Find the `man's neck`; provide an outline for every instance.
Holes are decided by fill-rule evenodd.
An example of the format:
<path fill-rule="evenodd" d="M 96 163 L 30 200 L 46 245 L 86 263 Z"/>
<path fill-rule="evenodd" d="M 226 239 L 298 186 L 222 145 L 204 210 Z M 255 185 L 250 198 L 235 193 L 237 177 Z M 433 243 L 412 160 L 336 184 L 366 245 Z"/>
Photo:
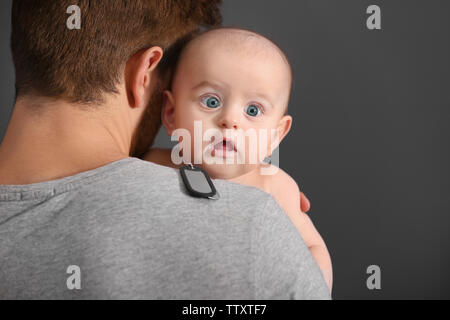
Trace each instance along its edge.
<path fill-rule="evenodd" d="M 0 146 L 0 185 L 19 185 L 35 183 L 57 179 L 100 167 L 109 163 L 128 157 L 130 136 L 129 129 L 108 112 L 82 110 L 76 106 L 59 102 L 47 105 L 33 105 L 28 101 L 21 101 L 16 104 L 7 132 Z"/>

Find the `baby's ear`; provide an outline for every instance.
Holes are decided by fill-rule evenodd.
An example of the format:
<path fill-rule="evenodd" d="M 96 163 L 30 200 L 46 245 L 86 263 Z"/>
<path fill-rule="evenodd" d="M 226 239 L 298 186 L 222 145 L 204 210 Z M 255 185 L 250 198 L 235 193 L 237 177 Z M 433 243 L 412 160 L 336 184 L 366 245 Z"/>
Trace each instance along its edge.
<path fill-rule="evenodd" d="M 289 115 L 284 115 L 279 121 L 277 126 L 276 131 L 278 135 L 278 139 L 274 139 L 277 137 L 272 137 L 271 148 L 271 152 L 273 152 L 278 146 L 288 133 L 290 131 L 292 123 L 292 117 Z"/>
<path fill-rule="evenodd" d="M 171 136 L 173 131 L 175 130 L 175 106 L 174 99 L 172 94 L 169 90 L 165 90 L 164 95 L 163 106 L 161 114 L 161 119 L 162 123 L 166 130 L 169 136 Z"/>

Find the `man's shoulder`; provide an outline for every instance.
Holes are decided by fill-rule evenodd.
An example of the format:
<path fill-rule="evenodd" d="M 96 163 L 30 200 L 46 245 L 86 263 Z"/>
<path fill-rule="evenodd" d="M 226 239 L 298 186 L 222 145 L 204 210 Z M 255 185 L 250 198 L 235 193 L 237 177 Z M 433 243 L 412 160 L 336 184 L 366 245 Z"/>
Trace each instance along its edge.
<path fill-rule="evenodd" d="M 98 185 L 104 185 L 106 188 L 122 190 L 122 192 L 129 192 L 130 190 L 139 189 L 142 191 L 150 189 L 157 189 L 158 186 L 177 186 L 178 177 L 177 170 L 150 162 L 135 158 L 129 158 L 121 164 L 121 165 L 104 172 L 104 174 L 98 176 L 98 179 L 93 180 L 93 188 L 98 190 Z"/>
<path fill-rule="evenodd" d="M 224 180 L 217 179 L 213 180 L 220 197 L 219 201 L 191 197 L 184 186 L 179 170 L 139 159 L 131 158 L 120 167 L 98 178 L 91 184 L 87 184 L 82 187 L 81 198 L 88 202 L 103 203 L 110 203 L 115 206 L 122 205 L 144 209 L 161 210 L 170 210 L 174 208 L 183 208 L 190 211 L 209 211 L 213 210 L 222 214 L 227 214 L 239 216 L 239 213 L 246 216 L 263 213 L 267 203 L 273 199 L 269 194 L 256 188 L 242 185 Z"/>

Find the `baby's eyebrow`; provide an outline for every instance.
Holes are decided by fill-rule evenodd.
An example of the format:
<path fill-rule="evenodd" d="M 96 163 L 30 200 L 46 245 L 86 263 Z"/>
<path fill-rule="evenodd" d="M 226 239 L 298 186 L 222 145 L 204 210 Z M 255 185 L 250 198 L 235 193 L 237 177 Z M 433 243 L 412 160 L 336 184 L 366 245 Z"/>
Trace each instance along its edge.
<path fill-rule="evenodd" d="M 210 81 L 202 81 L 197 85 L 193 87 L 193 90 L 198 89 L 202 87 L 211 87 L 217 90 L 223 90 L 224 88 L 228 89 L 228 85 L 224 84 L 215 83 Z"/>
<path fill-rule="evenodd" d="M 252 94 L 253 97 L 257 97 L 258 99 L 262 99 L 264 103 L 262 104 L 266 105 L 271 108 L 274 108 L 274 106 L 271 101 L 270 96 L 269 98 L 266 94 L 260 93 L 255 93 L 257 92 L 253 93 Z"/>

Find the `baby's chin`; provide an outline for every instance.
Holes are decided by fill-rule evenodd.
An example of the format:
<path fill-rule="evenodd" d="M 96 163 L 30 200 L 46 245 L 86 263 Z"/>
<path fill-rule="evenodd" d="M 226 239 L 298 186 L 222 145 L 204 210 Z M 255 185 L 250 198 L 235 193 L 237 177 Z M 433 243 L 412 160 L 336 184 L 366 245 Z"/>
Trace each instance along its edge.
<path fill-rule="evenodd" d="M 237 164 L 211 164 L 203 163 L 201 166 L 209 175 L 213 179 L 221 179 L 228 180 L 233 179 L 246 174 L 255 169 L 255 165 Z"/>

